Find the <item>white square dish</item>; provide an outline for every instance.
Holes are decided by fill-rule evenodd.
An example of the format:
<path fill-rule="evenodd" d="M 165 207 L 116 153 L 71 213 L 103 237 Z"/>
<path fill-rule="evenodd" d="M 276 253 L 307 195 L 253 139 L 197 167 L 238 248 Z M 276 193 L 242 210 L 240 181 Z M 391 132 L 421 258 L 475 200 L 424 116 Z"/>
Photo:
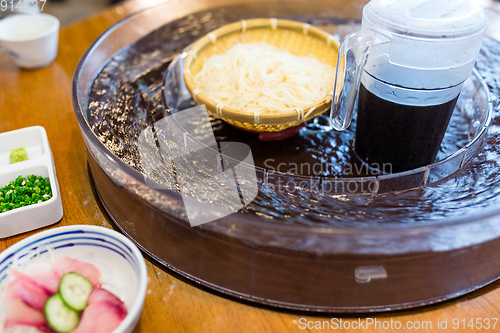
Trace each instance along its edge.
<path fill-rule="evenodd" d="M 52 198 L 44 202 L 18 208 L 5 212 L 0 212 L 0 238 L 4 238 L 46 226 L 58 222 L 63 217 L 63 211 L 59 188 L 57 180 L 53 158 L 45 129 L 40 126 L 34 126 L 0 134 L 0 188 L 15 180 L 20 175 L 24 177 L 31 175 L 41 176 L 45 178 L 49 177 L 52 194 Z M 12 164 L 9 164 L 9 158 L 11 149 L 24 147 L 28 156 L 28 160 Z"/>

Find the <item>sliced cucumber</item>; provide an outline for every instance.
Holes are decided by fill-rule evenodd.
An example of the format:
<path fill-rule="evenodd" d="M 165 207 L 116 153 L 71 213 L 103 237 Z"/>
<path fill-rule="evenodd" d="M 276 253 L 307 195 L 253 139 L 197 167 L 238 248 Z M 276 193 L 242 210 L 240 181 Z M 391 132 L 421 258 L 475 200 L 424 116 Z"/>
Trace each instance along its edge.
<path fill-rule="evenodd" d="M 89 296 L 93 289 L 92 283 L 82 275 L 75 273 L 71 272 L 65 274 L 61 279 L 59 286 L 59 292 L 62 299 L 65 304 L 72 309 L 76 311 L 83 311 L 88 304 L 88 300 Z"/>
<path fill-rule="evenodd" d="M 66 306 L 58 293 L 56 293 L 47 300 L 44 306 L 44 312 L 47 322 L 52 329 L 56 332 L 61 333 L 65 333 L 70 332 L 77 328 L 79 321 L 79 313 Z"/>

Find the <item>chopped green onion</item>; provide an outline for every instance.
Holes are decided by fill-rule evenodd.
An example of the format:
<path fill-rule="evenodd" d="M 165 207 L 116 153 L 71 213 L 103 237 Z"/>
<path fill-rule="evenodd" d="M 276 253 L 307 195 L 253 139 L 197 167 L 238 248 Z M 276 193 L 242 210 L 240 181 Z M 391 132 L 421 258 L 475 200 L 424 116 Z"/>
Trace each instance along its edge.
<path fill-rule="evenodd" d="M 9 211 L 13 209 L 18 208 L 46 201 L 52 198 L 52 194 L 49 177 L 45 178 L 33 175 L 28 175 L 25 179 L 21 176 L 16 178 L 16 180 L 12 181 L 8 184 L 0 188 L 0 213 Z M 40 186 L 33 186 L 36 184 L 40 184 Z"/>

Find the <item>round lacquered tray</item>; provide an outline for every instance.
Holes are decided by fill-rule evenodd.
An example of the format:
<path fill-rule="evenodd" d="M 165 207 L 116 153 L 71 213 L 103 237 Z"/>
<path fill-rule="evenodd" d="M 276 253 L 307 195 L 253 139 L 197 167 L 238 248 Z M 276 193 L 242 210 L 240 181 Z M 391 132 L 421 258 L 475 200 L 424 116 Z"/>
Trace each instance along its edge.
<path fill-rule="evenodd" d="M 221 7 L 211 8 L 186 1 L 176 8 L 176 0 L 134 15 L 117 24 L 96 41 L 79 63 L 74 78 L 74 107 L 87 148 L 89 165 L 97 192 L 105 208 L 119 228 L 160 264 L 200 284 L 234 297 L 283 308 L 329 312 L 352 312 L 385 311 L 424 305 L 458 296 L 487 284 L 500 276 L 500 269 L 491 258 L 500 245 L 500 225 L 498 204 L 500 188 L 500 148 L 497 143 L 500 121 L 487 91 L 498 93 L 495 68 L 500 62 L 494 51 L 500 49 L 499 42 L 486 39 L 478 63 L 478 71 L 467 84 L 436 163 L 404 174 L 382 175 L 347 174 L 354 131 L 335 133 L 325 127 L 321 119 L 312 122 L 298 135 L 282 142 L 262 144 L 254 134 L 240 132 L 213 118 L 210 126 L 218 142 L 233 141 L 245 143 L 252 148 L 259 187 L 258 197 L 236 213 L 198 227 L 189 226 L 181 195 L 175 181 L 162 187 L 152 186 L 145 177 L 137 148 L 137 138 L 144 129 L 168 115 L 165 105 L 174 112 L 193 105 L 190 98 L 178 98 L 183 89 L 168 89 L 163 93 L 163 80 L 184 48 L 198 38 L 224 24 L 254 17 L 275 17 L 292 19 L 312 24 L 340 37 L 359 28 L 357 21 L 361 8 L 335 5 L 328 1 L 278 1 L 261 3 L 232 1 Z M 324 170 L 319 174 L 289 169 L 292 163 L 316 162 L 325 159 L 340 167 Z M 324 191 L 325 180 L 333 179 L 345 189 L 344 183 L 370 190 Z M 312 187 L 280 188 L 274 185 L 312 179 Z M 490 136 L 486 135 L 489 118 L 488 111 L 491 115 Z M 288 169 L 277 169 L 280 163 L 287 165 Z"/>

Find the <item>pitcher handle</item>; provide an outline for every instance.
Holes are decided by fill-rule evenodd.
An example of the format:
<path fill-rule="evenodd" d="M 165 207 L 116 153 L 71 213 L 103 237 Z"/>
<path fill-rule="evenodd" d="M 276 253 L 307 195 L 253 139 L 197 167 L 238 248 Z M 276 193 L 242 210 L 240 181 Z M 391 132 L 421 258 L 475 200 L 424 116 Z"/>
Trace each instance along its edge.
<path fill-rule="evenodd" d="M 366 63 L 370 49 L 377 37 L 377 33 L 372 30 L 363 30 L 343 37 L 339 49 L 338 60 L 330 116 L 330 121 L 334 129 L 338 131 L 342 131 L 349 127 L 352 119 L 353 111 L 364 67 Z"/>

